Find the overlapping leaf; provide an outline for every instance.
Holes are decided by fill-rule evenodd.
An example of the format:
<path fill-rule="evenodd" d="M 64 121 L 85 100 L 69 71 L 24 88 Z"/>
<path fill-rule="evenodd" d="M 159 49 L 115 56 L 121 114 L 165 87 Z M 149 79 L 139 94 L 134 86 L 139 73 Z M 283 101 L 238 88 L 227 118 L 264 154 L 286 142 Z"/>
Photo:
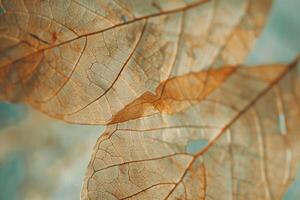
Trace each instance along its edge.
<path fill-rule="evenodd" d="M 206 88 L 214 87 L 216 82 L 220 83 L 217 87 L 204 97 L 200 99 L 203 89 L 197 92 L 193 89 L 195 81 L 189 76 L 176 77 L 171 85 L 177 89 L 166 87 L 161 96 L 167 96 L 171 98 L 160 98 L 165 100 L 163 106 L 173 111 L 172 114 L 163 112 L 161 107 L 152 106 L 151 113 L 141 118 L 132 119 L 126 122 L 110 125 L 98 141 L 95 147 L 95 152 L 89 165 L 82 194 L 82 199 L 105 199 L 109 200 L 140 199 L 146 200 L 155 199 L 191 199 L 281 199 L 284 193 L 291 182 L 295 172 L 300 154 L 298 142 L 300 138 L 300 129 L 299 125 L 300 115 L 300 65 L 296 62 L 288 66 L 261 66 L 257 68 L 235 68 L 234 72 L 226 74 L 226 79 L 221 83 L 217 81 L 227 68 L 211 72 L 209 79 L 215 80 L 206 82 Z M 173 90 L 172 97 L 168 95 Z"/>
<path fill-rule="evenodd" d="M 154 92 L 158 85 L 172 77 L 223 65 L 234 65 L 242 63 L 254 40 L 258 35 L 264 24 L 271 0 L 166 0 L 162 1 L 150 0 L 143 1 L 99 0 L 1 0 L 5 13 L 0 16 L 0 99 L 12 101 L 24 101 L 32 105 L 36 108 L 54 117 L 76 123 L 105 124 L 111 121 L 115 114 L 137 98 L 147 92 Z"/>
<path fill-rule="evenodd" d="M 271 0 L 148 0 L 144 1 L 102 0 L 1 0 L 5 12 L 0 17 L 0 99 L 10 101 L 22 101 L 28 103 L 51 116 L 74 123 L 99 124 L 109 124 L 105 133 L 98 141 L 87 172 L 82 193 L 82 199 L 193 199 L 280 199 L 294 176 L 300 150 L 296 143 L 299 139 L 300 97 L 299 64 L 295 62 L 288 66 L 262 66 L 254 68 L 239 68 L 264 24 Z"/>

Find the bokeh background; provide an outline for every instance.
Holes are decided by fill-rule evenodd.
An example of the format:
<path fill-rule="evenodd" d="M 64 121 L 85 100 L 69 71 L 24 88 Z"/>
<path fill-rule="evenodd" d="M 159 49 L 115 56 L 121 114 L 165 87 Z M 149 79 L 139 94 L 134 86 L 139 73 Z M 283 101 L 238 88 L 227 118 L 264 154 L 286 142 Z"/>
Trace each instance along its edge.
<path fill-rule="evenodd" d="M 0 102 L 0 200 L 75 200 L 79 198 L 83 177 L 95 142 L 103 130 L 103 126 L 93 126 L 73 125 L 52 119 L 40 113 L 25 105 Z M 262 35 L 247 60 L 247 64 L 278 63 L 278 62 L 285 63 L 290 62 L 300 51 L 300 0 L 274 0 L 272 10 L 266 27 Z M 295 200 L 300 199 L 300 169 L 295 181 L 291 186 L 285 195 L 284 200 Z"/>

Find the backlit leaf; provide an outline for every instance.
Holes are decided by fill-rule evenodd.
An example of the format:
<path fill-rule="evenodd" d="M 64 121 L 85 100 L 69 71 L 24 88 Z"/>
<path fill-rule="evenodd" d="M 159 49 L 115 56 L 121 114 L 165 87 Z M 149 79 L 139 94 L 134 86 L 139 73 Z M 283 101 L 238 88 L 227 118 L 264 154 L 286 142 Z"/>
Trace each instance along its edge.
<path fill-rule="evenodd" d="M 0 29 L 0 99 L 12 102 L 24 102 L 51 116 L 68 122 L 86 124 L 107 124 L 107 129 L 97 142 L 85 178 L 81 196 L 83 200 L 115 200 L 132 199 L 143 200 L 178 199 L 183 200 L 206 199 L 281 199 L 295 174 L 300 154 L 300 105 L 300 67 L 297 60 L 289 65 L 268 65 L 253 67 L 240 67 L 265 23 L 272 0 L 85 0 L 1 0 Z"/>
<path fill-rule="evenodd" d="M 113 0 L 2 0 L 2 6 L 6 12 L 0 16 L 0 99 L 11 101 L 24 101 L 49 115 L 69 122 L 91 124 L 105 124 L 110 122 L 119 111 L 137 98 L 148 92 L 154 93 L 158 85 L 170 78 L 219 66 L 241 64 L 264 25 L 269 8 L 271 0 L 148 0 L 144 1 L 136 0 L 129 1 Z"/>
<path fill-rule="evenodd" d="M 281 199 L 295 174 L 300 153 L 299 149 L 300 129 L 300 79 L 299 75 L 300 65 L 295 62 L 288 66 L 278 65 L 261 66 L 252 68 L 236 68 L 232 69 L 224 68 L 211 72 L 209 79 L 206 83 L 206 88 L 211 88 L 218 84 L 216 88 L 212 90 L 207 89 L 199 90 L 208 92 L 197 92 L 193 89 L 195 81 L 188 74 L 173 79 L 172 88 L 166 87 L 158 101 L 164 101 L 163 108 L 167 107 L 167 111 L 161 107 L 154 104 L 149 105 L 152 109 L 145 109 L 148 113 L 141 118 L 133 118 L 123 123 L 111 124 L 97 142 L 93 156 L 88 168 L 82 194 L 82 199 L 107 199 L 111 200 L 124 199 L 192 199 Z M 220 83 L 220 73 L 222 74 L 229 71 Z M 201 81 L 201 75 L 192 75 L 198 77 Z"/>

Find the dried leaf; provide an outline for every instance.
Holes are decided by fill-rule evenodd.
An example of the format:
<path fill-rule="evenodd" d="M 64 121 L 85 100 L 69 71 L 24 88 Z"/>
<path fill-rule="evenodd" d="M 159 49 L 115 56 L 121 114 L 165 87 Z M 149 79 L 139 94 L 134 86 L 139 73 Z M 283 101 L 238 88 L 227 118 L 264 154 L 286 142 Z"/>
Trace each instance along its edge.
<path fill-rule="evenodd" d="M 180 0 L 148 1 L 96 0 L 2 0 L 0 4 L 4 11 L 0 16 L 0 99 L 15 102 L 25 102 L 53 117 L 74 123 L 97 124 L 109 124 L 106 131 L 97 142 L 86 176 L 81 199 L 262 199 L 280 199 L 293 178 L 300 153 L 299 145 L 300 93 L 299 64 L 295 62 L 288 66 L 274 65 L 246 68 L 238 67 L 243 61 L 264 25 L 271 0 Z"/>
<path fill-rule="evenodd" d="M 300 154 L 299 148 L 300 130 L 299 124 L 300 116 L 300 64 L 295 62 L 288 66 L 273 65 L 250 68 L 226 68 L 212 71 L 206 84 L 206 88 L 216 87 L 208 92 L 203 98 L 195 93 L 194 86 L 195 81 L 188 74 L 173 79 L 172 85 L 161 93 L 161 101 L 170 96 L 169 101 L 164 101 L 165 106 L 169 106 L 173 113 L 161 112 L 160 107 L 152 106 L 151 113 L 139 118 L 116 124 L 111 124 L 97 142 L 93 156 L 88 168 L 82 193 L 82 199 L 107 199 L 111 200 L 138 199 L 148 200 L 159 199 L 280 199 L 293 179 Z M 224 71 L 228 72 L 225 79 L 219 77 Z M 203 81 L 202 76 L 198 74 L 195 78 Z"/>
<path fill-rule="evenodd" d="M 24 101 L 53 117 L 76 123 L 97 124 L 105 124 L 117 119 L 115 115 L 136 99 L 147 93 L 155 93 L 156 88 L 170 78 L 215 67 L 226 65 L 236 65 L 242 63 L 263 26 L 269 9 L 271 0 L 191 0 L 187 1 L 179 0 L 166 0 L 162 1 L 150 0 L 144 1 L 134 0 L 130 1 L 114 0 L 54 0 L 48 1 L 2 0 L 2 6 L 6 12 L 0 16 L 0 99 L 11 101 Z"/>

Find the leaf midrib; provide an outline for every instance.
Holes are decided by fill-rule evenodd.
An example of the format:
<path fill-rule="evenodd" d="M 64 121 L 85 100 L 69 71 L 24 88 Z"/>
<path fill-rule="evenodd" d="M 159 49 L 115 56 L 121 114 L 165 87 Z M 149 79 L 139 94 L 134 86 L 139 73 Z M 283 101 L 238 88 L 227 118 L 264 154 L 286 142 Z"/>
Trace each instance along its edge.
<path fill-rule="evenodd" d="M 261 92 L 246 106 L 231 120 L 226 124 L 216 136 L 213 140 L 212 140 L 200 151 L 196 154 L 194 155 L 192 160 L 186 168 L 186 169 L 183 174 L 173 188 L 166 197 L 165 199 L 167 199 L 172 193 L 176 188 L 179 183 L 181 183 L 186 174 L 195 161 L 201 156 L 205 154 L 218 140 L 225 132 L 226 130 L 230 128 L 232 124 L 233 124 L 251 108 L 261 99 L 275 86 L 293 69 L 297 66 L 300 59 L 300 54 L 292 63 L 288 65 L 284 71 Z"/>
<path fill-rule="evenodd" d="M 152 15 L 147 15 L 142 17 L 136 18 L 127 22 L 117 24 L 107 28 L 105 28 L 101 30 L 85 34 L 83 34 L 79 36 L 51 46 L 40 49 L 20 58 L 17 59 L 12 62 L 6 64 L 0 67 L 0 69 L 3 67 L 5 67 L 22 60 L 23 59 L 44 51 L 61 46 L 77 40 L 81 38 L 90 36 L 98 34 L 123 26 L 151 18 L 170 14 L 188 10 L 199 6 L 209 2 L 212 0 L 201 0 L 199 1 L 188 5 L 184 7 L 182 7 L 175 9 L 163 12 L 151 14 Z"/>

